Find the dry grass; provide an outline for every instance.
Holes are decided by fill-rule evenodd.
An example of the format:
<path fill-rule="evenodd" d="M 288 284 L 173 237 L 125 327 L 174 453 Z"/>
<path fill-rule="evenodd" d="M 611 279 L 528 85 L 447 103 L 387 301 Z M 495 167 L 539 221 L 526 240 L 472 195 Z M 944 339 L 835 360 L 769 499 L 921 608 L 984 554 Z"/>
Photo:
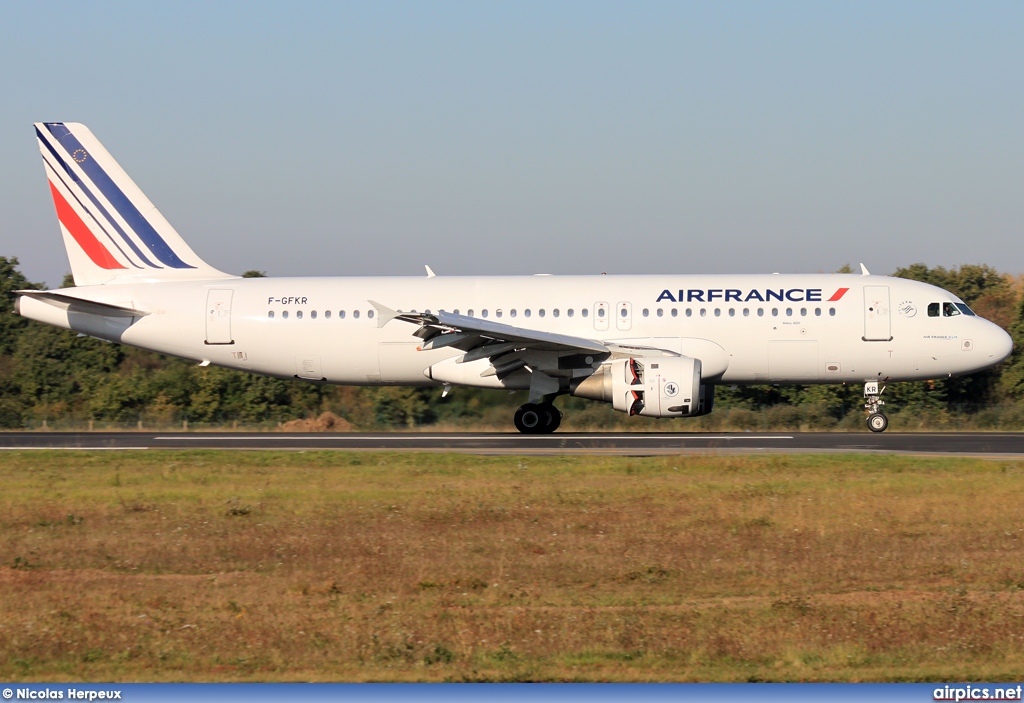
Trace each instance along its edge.
<path fill-rule="evenodd" d="M 1016 680 L 1024 666 L 1024 464 L 933 458 L 829 456 L 614 458 L 498 458 L 380 453 L 174 452 L 11 452 L 0 455 L 0 679 L 22 680 Z"/>

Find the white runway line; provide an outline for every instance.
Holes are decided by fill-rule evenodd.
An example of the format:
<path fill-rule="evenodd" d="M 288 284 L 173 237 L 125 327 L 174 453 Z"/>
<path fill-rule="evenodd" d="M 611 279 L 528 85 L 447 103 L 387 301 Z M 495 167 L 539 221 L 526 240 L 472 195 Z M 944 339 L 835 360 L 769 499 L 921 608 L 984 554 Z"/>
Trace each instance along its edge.
<path fill-rule="evenodd" d="M 493 439 L 504 435 L 458 436 L 460 437 L 423 435 L 417 436 L 397 436 L 387 435 L 365 436 L 325 436 L 321 435 L 303 436 L 222 436 L 200 435 L 155 436 L 153 440 L 202 441 L 220 442 L 231 441 L 307 441 L 311 440 L 328 441 L 448 441 L 460 441 L 476 439 Z M 619 440 L 635 439 L 678 440 L 740 440 L 744 441 L 757 440 L 793 440 L 794 436 L 775 435 L 771 436 L 745 435 L 729 436 L 681 435 L 603 435 L 599 437 L 588 435 L 535 435 L 511 436 L 518 440 L 584 439 Z"/>

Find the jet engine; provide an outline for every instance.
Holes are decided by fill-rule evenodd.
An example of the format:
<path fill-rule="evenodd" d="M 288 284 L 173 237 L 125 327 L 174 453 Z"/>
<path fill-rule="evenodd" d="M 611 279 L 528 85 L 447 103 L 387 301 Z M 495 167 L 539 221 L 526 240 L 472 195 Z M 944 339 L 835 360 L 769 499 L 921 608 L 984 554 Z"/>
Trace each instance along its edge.
<path fill-rule="evenodd" d="M 612 403 L 614 409 L 633 415 L 656 417 L 684 417 L 708 414 L 713 406 L 714 386 L 701 383 L 701 360 L 682 356 L 678 357 L 636 357 L 613 360 L 604 364 L 590 376 L 574 384 L 569 392 L 573 395 Z"/>

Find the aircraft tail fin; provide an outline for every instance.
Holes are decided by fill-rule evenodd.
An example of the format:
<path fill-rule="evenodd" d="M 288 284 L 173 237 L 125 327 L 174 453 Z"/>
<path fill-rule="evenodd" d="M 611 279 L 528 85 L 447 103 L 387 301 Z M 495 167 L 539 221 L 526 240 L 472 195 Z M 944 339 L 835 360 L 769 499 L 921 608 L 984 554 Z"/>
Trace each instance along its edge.
<path fill-rule="evenodd" d="M 48 122 L 35 124 L 37 139 L 76 285 L 93 285 L 126 280 L 171 280 L 227 278 L 231 276 L 208 265 L 199 258 L 88 129 L 79 123 Z"/>

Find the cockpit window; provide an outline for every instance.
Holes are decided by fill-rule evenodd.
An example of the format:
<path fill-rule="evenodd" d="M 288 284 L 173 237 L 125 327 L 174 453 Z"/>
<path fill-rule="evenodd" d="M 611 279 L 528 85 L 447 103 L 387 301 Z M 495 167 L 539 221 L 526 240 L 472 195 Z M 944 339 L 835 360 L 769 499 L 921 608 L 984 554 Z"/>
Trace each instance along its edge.
<path fill-rule="evenodd" d="M 948 317 L 959 315 L 962 314 L 955 304 L 950 302 L 943 302 L 943 316 Z"/>
<path fill-rule="evenodd" d="M 936 317 L 940 316 L 940 303 L 934 302 L 928 304 L 928 313 L 927 313 L 929 317 Z"/>
<path fill-rule="evenodd" d="M 955 303 L 956 307 L 965 315 L 972 316 L 977 316 L 966 304 L 962 303 Z"/>

